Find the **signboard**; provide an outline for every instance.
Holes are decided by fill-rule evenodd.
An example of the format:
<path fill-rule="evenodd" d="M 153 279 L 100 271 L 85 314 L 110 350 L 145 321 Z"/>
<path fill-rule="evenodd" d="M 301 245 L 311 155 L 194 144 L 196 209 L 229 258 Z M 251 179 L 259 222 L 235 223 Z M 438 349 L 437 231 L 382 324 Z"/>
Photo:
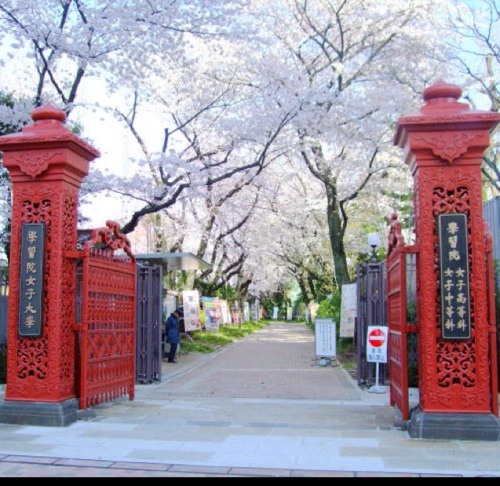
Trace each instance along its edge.
<path fill-rule="evenodd" d="M 315 349 L 316 357 L 336 357 L 336 323 L 331 319 L 321 319 L 317 318 L 315 321 Z"/>
<path fill-rule="evenodd" d="M 192 291 L 182 291 L 182 302 L 184 314 L 184 328 L 185 332 L 201 329 L 201 323 L 199 317 L 200 304 L 199 293 L 196 289 Z"/>
<path fill-rule="evenodd" d="M 44 239 L 45 227 L 43 223 L 25 223 L 22 225 L 21 248 L 20 283 L 19 306 L 18 331 L 20 336 L 31 336 L 36 337 L 42 335 L 42 319 L 43 285 L 44 273 L 43 269 L 44 261 Z"/>
<path fill-rule="evenodd" d="M 441 295 L 441 326 L 443 339 L 469 339 L 471 335 L 470 310 L 469 277 L 467 218 L 466 214 L 439 214 L 438 219 L 438 227 Z"/>
<path fill-rule="evenodd" d="M 353 338 L 355 329 L 355 320 L 357 316 L 357 284 L 342 284 L 341 306 L 340 333 L 340 337 L 349 338 Z"/>
<path fill-rule="evenodd" d="M 387 363 L 387 350 L 388 330 L 387 326 L 368 326 L 367 335 L 367 341 L 366 352 L 367 362 Z"/>

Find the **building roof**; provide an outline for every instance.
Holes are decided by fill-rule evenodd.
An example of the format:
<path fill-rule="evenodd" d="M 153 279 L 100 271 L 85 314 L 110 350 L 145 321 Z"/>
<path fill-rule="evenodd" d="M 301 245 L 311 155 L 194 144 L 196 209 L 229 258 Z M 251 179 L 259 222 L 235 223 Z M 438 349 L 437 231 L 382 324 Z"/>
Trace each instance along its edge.
<path fill-rule="evenodd" d="M 176 252 L 172 253 L 160 253 L 138 254 L 134 255 L 138 264 L 142 261 L 148 262 L 150 264 L 161 265 L 164 271 L 189 270 L 200 270 L 211 269 L 212 267 L 209 263 L 205 261 L 193 254 L 188 252 Z"/>

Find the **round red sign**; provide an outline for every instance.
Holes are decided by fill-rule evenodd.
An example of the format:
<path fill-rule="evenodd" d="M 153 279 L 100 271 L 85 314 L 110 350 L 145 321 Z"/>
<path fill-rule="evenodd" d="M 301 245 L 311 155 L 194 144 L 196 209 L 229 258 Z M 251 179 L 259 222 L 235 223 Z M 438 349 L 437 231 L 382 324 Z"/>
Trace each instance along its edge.
<path fill-rule="evenodd" d="M 368 336 L 368 340 L 370 345 L 374 347 L 381 347 L 385 342 L 386 337 L 384 331 L 378 328 L 371 330 Z"/>

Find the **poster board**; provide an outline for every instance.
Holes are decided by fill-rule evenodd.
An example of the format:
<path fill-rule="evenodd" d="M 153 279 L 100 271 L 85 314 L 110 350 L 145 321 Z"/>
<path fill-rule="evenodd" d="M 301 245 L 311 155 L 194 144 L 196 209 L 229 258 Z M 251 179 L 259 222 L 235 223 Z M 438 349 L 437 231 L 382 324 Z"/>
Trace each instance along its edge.
<path fill-rule="evenodd" d="M 219 320 L 217 317 L 217 310 L 215 304 L 215 298 L 211 297 L 207 297 L 203 296 L 201 299 L 202 306 L 205 316 L 205 330 L 208 332 L 219 332 Z"/>
<path fill-rule="evenodd" d="M 185 332 L 201 329 L 201 323 L 199 317 L 200 301 L 199 296 L 199 292 L 196 290 L 192 291 L 182 291 L 182 301 L 184 313 L 184 326 Z"/>
<path fill-rule="evenodd" d="M 315 321 L 315 351 L 316 357 L 327 357 L 336 358 L 336 323 L 331 319 L 317 318 Z"/>

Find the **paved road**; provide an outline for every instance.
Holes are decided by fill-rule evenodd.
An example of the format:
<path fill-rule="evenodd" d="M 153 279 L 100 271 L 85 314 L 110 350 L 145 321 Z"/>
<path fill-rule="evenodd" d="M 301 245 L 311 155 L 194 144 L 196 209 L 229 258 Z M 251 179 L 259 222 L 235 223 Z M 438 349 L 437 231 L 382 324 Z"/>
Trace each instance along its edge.
<path fill-rule="evenodd" d="M 470 441 L 438 441 L 411 439 L 405 431 L 395 427 L 396 412 L 389 404 L 389 393 L 373 394 L 361 389 L 341 366 L 319 366 L 314 355 L 314 335 L 305 325 L 275 323 L 209 355 L 191 353 L 180 357 L 177 364 L 163 363 L 162 383 L 137 386 L 135 400 L 122 399 L 97 406 L 69 427 L 49 427 L 0 425 L 0 476 L 49 477 L 152 477 L 156 476 L 223 477 L 391 477 L 459 477 L 500 476 L 500 444 L 496 442 Z"/>

